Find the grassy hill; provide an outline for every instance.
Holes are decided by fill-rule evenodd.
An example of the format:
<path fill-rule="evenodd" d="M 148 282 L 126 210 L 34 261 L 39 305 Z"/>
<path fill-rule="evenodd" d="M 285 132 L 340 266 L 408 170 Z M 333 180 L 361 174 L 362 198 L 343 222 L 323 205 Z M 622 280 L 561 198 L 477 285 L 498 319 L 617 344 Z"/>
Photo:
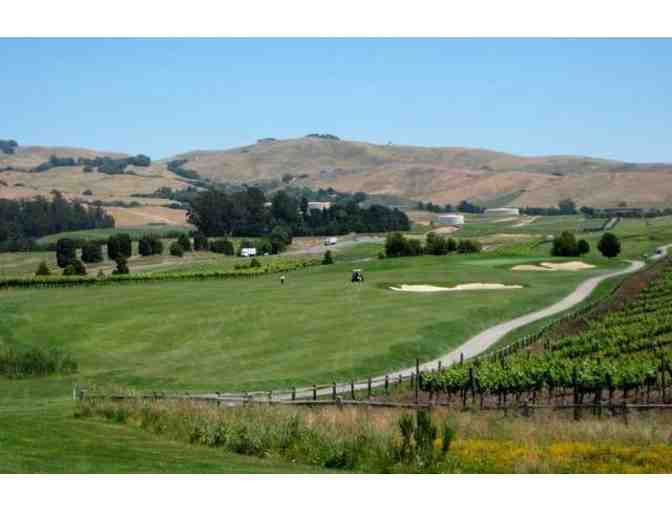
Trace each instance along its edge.
<path fill-rule="evenodd" d="M 135 200 L 148 205 L 165 205 L 167 200 L 132 197 L 137 193 L 148 194 L 162 187 L 182 189 L 192 183 L 168 169 L 168 162 L 184 160 L 183 167 L 216 182 L 308 186 L 312 188 L 332 187 L 340 191 L 360 191 L 407 200 L 419 200 L 455 204 L 465 199 L 479 202 L 487 206 L 550 206 L 565 198 L 572 198 L 580 205 L 615 206 L 624 201 L 633 206 L 668 206 L 672 204 L 672 164 L 635 164 L 618 161 L 575 156 L 547 156 L 527 157 L 480 149 L 453 147 L 432 148 L 396 145 L 379 145 L 362 142 L 305 137 L 296 139 L 261 141 L 255 144 L 228 150 L 186 152 L 164 160 L 154 162 L 148 167 L 128 167 L 124 176 L 84 172 L 81 166 L 53 168 L 40 174 L 28 171 L 46 161 L 51 154 L 61 157 L 84 157 L 107 156 L 119 158 L 128 155 L 65 147 L 20 147 L 15 154 L 0 154 L 0 197 L 16 198 L 48 193 L 56 188 L 69 197 L 108 201 L 119 200 L 128 202 Z"/>
<path fill-rule="evenodd" d="M 216 181 L 243 182 L 278 179 L 287 174 L 292 175 L 293 183 L 317 187 L 332 187 L 338 190 L 395 195 L 416 200 L 430 200 L 436 203 L 454 203 L 466 199 L 516 205 L 552 205 L 562 198 L 571 197 L 579 203 L 597 206 L 614 206 L 624 200 L 631 204 L 645 205 L 668 204 L 672 202 L 672 186 L 667 184 L 672 173 L 672 165 L 656 164 L 631 164 L 618 161 L 572 156 L 525 157 L 487 150 L 455 147 L 435 148 L 375 144 L 305 137 L 297 139 L 271 141 L 224 151 L 197 151 L 180 154 L 171 159 L 187 160 L 184 166 Z"/>

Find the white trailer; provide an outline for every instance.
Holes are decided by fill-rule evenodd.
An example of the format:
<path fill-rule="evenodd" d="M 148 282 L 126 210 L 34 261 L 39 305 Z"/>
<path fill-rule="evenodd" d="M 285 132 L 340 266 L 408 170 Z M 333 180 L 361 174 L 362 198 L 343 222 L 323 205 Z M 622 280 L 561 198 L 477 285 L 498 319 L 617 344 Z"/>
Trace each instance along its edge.
<path fill-rule="evenodd" d="M 241 251 L 241 256 L 244 257 L 252 257 L 257 255 L 257 251 L 256 248 L 242 248 Z"/>
<path fill-rule="evenodd" d="M 336 244 L 338 240 L 336 237 L 330 237 L 326 239 L 324 244 L 327 246 L 331 246 Z"/>

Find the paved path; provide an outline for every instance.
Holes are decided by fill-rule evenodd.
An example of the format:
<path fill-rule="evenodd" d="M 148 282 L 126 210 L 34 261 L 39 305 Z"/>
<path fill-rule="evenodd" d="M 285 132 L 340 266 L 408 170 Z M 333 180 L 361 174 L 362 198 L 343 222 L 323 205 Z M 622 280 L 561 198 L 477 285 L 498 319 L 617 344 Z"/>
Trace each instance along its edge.
<path fill-rule="evenodd" d="M 437 368 L 439 360 L 444 367 L 459 362 L 461 355 L 466 359 L 470 358 L 482 353 L 510 332 L 521 327 L 565 311 L 580 303 L 587 298 L 600 283 L 606 279 L 631 273 L 640 270 L 645 264 L 640 261 L 630 261 L 630 267 L 590 278 L 580 284 L 573 292 L 557 303 L 542 309 L 496 325 L 471 338 L 451 352 L 443 356 L 420 365 L 420 369 L 426 371 Z M 415 372 L 415 366 L 388 373 L 391 383 L 401 376 L 406 378 Z M 296 390 L 296 399 L 307 399 L 312 398 L 313 394 L 312 388 L 301 388 Z M 287 400 L 291 398 L 291 393 L 287 391 L 272 393 L 271 399 L 276 400 Z M 345 393 L 351 390 L 350 383 L 336 384 L 336 393 Z M 656 260 L 666 255 L 668 248 L 672 248 L 672 244 L 659 248 L 660 252 L 648 260 Z M 372 379 L 372 387 L 380 387 L 384 385 L 385 379 L 383 375 Z M 332 387 L 322 387 L 317 390 L 317 395 L 329 395 L 334 391 Z M 258 398 L 268 398 L 268 392 L 251 392 L 250 396 Z M 360 383 L 355 385 L 356 390 L 367 390 L 367 383 Z M 220 394 L 224 399 L 228 395 Z M 213 398 L 216 394 L 208 394 Z"/>

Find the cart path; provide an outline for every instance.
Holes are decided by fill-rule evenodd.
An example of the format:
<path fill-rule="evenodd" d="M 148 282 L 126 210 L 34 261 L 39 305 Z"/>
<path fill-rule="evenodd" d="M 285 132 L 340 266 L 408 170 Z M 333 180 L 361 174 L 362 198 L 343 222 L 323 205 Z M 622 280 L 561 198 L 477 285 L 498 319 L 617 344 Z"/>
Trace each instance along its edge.
<path fill-rule="evenodd" d="M 445 367 L 460 361 L 461 354 L 467 359 L 481 354 L 509 333 L 521 327 L 568 310 L 588 298 L 598 285 L 607 279 L 632 273 L 642 269 L 646 264 L 641 261 L 630 261 L 630 267 L 589 278 L 583 282 L 570 294 L 557 303 L 544 308 L 501 323 L 487 329 L 471 338 L 452 351 L 440 357 L 420 365 L 420 369 L 426 371 L 437 368 L 439 362 Z M 392 383 L 400 376 L 408 377 L 415 372 L 416 366 L 387 373 Z M 312 387 L 296 388 L 296 399 L 308 399 L 313 397 Z M 672 244 L 659 247 L 660 252 L 650 257 L 649 260 L 657 260 L 665 256 Z M 290 391 L 273 393 L 271 397 L 274 400 L 288 400 L 292 397 Z M 371 387 L 382 387 L 385 383 L 385 374 L 371 379 Z M 336 383 L 336 393 L 344 393 L 351 390 L 351 383 Z M 334 391 L 332 387 L 322 387 L 316 390 L 318 396 L 329 395 Z M 355 390 L 367 390 L 367 383 L 359 383 L 355 385 Z M 269 392 L 249 392 L 251 397 L 255 394 L 263 395 L 266 399 Z M 223 398 L 239 396 L 241 394 L 219 394 Z M 217 397 L 217 394 L 208 394 L 207 397 Z"/>

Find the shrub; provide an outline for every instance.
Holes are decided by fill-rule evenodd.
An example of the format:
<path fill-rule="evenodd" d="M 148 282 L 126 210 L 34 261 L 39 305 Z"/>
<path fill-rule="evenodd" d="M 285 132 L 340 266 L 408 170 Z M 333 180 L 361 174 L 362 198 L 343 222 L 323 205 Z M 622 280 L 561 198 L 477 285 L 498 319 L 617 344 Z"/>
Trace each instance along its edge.
<path fill-rule="evenodd" d="M 291 238 L 289 232 L 284 228 L 280 226 L 275 226 L 272 231 L 269 238 L 272 248 L 272 253 L 277 254 L 285 251 L 287 247 L 291 242 Z"/>
<path fill-rule="evenodd" d="M 330 265 L 334 263 L 332 256 L 331 250 L 327 250 L 325 253 L 321 263 L 323 265 Z"/>
<path fill-rule="evenodd" d="M 448 242 L 444 237 L 440 236 L 433 232 L 427 234 L 424 253 L 432 255 L 446 255 L 449 251 L 448 246 Z"/>
<path fill-rule="evenodd" d="M 62 238 L 57 241 L 56 245 L 56 249 L 57 263 L 59 267 L 64 268 L 72 263 L 73 260 L 76 260 L 76 244 L 74 240 L 66 238 Z"/>
<path fill-rule="evenodd" d="M 120 256 L 115 259 L 116 264 L 116 268 L 112 272 L 113 275 L 122 275 L 131 274 L 127 263 L 127 258 Z"/>
<path fill-rule="evenodd" d="M 604 257 L 611 258 L 618 256 L 621 251 L 621 245 L 620 241 L 615 234 L 609 232 L 605 232 L 601 238 L 598 244 L 598 249 Z"/>
<path fill-rule="evenodd" d="M 249 265 L 250 268 L 257 268 L 261 267 L 261 265 L 259 261 L 255 258 L 252 258 Z"/>
<path fill-rule="evenodd" d="M 227 239 L 218 239 L 210 242 L 210 251 L 217 253 L 221 253 L 227 255 L 234 255 L 234 246 L 232 242 Z"/>
<path fill-rule="evenodd" d="M 51 272 L 48 267 L 45 261 L 41 261 L 36 271 L 35 276 L 50 276 Z"/>
<path fill-rule="evenodd" d="M 170 244 L 169 251 L 170 255 L 177 257 L 182 257 L 184 254 L 184 250 L 182 244 L 177 241 L 175 241 Z"/>
<path fill-rule="evenodd" d="M 98 263 L 103 261 L 103 257 L 102 248 L 100 244 L 96 242 L 90 241 L 85 243 L 82 247 L 82 254 L 81 258 L 83 262 L 90 263 Z"/>
<path fill-rule="evenodd" d="M 415 239 L 408 239 L 400 233 L 392 233 L 387 235 L 385 246 L 385 255 L 388 257 L 415 256 L 423 254 L 422 246 L 419 240 Z"/>
<path fill-rule="evenodd" d="M 138 247 L 139 253 L 142 256 L 161 255 L 163 252 L 163 244 L 157 236 L 153 235 L 144 235 L 139 241 Z"/>

